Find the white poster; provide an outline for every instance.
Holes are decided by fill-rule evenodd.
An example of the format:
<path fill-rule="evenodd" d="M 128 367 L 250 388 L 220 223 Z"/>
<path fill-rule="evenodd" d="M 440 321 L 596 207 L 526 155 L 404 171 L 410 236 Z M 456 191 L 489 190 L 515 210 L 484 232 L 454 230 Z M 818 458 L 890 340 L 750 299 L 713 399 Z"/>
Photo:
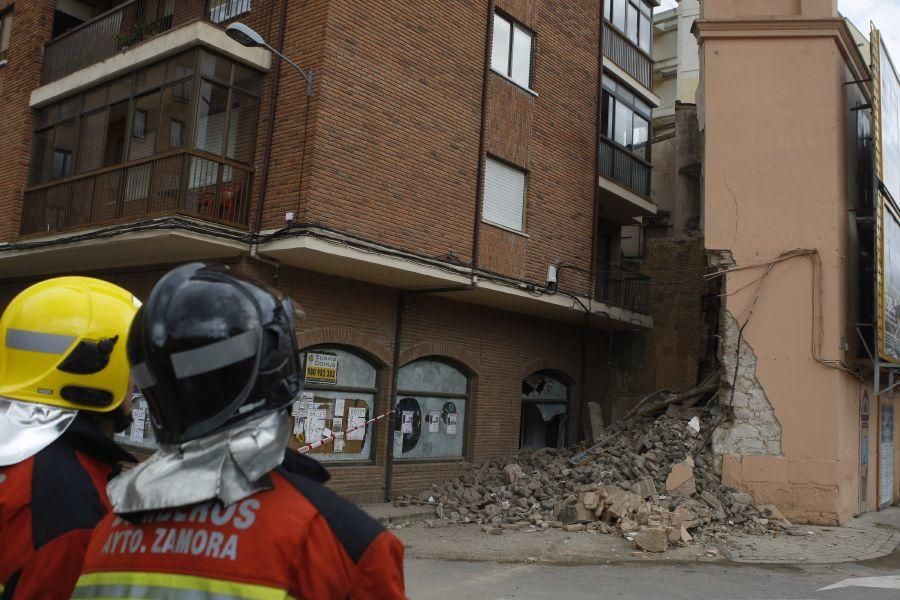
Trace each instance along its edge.
<path fill-rule="evenodd" d="M 334 418 L 343 418 L 344 411 L 345 401 L 344 399 L 336 399 L 334 407 Z"/>
<path fill-rule="evenodd" d="M 402 414 L 401 433 L 405 434 L 409 433 L 410 435 L 413 431 L 413 411 L 403 411 Z"/>
<path fill-rule="evenodd" d="M 894 483 L 894 407 L 889 404 L 882 404 L 881 408 L 880 441 L 879 490 L 879 506 L 890 505 L 893 499 Z"/>
<path fill-rule="evenodd" d="M 348 411 L 348 429 L 358 428 L 348 433 L 346 437 L 347 440 L 365 440 L 365 427 L 363 427 L 366 421 L 366 407 L 350 407 Z"/>
<path fill-rule="evenodd" d="M 304 430 L 304 420 L 298 416 L 294 416 L 293 435 L 301 435 Z"/>
<path fill-rule="evenodd" d="M 343 432 L 343 420 L 340 416 L 333 419 L 333 429 L 336 437 L 333 443 L 333 452 L 338 453 L 343 452 L 344 445 Z"/>
<path fill-rule="evenodd" d="M 306 430 L 307 434 L 306 439 L 306 443 L 313 443 L 319 441 L 323 438 L 323 433 L 325 429 L 326 409 L 310 409 L 307 421 Z"/>
<path fill-rule="evenodd" d="M 428 430 L 429 433 L 435 433 L 439 432 L 439 427 L 440 423 L 441 413 L 437 411 L 432 411 L 429 413 Z"/>
<path fill-rule="evenodd" d="M 131 412 L 132 423 L 130 433 L 130 440 L 138 442 L 143 441 L 144 437 L 144 432 L 146 424 L 146 409 L 140 408 L 134 408 Z"/>
<path fill-rule="evenodd" d="M 447 418 L 447 428 L 446 433 L 449 435 L 455 435 L 457 432 L 457 414 L 449 414 Z"/>

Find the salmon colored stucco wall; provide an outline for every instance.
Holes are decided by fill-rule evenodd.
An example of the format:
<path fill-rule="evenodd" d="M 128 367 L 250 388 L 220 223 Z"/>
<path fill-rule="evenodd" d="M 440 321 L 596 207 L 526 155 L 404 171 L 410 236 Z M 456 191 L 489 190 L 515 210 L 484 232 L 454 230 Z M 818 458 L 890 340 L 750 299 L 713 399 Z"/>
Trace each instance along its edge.
<path fill-rule="evenodd" d="M 757 356 L 756 375 L 782 428 L 782 456 L 725 455 L 723 463 L 724 482 L 751 491 L 758 503 L 774 503 L 793 521 L 819 523 L 841 523 L 859 512 L 859 403 L 862 383 L 851 375 L 819 363 L 813 355 L 814 335 L 821 336 L 820 358 L 837 363 L 846 359 L 841 340 L 848 335 L 848 271 L 856 258 L 849 256 L 847 148 L 845 82 L 855 78 L 841 49 L 836 7 L 831 0 L 704 0 L 700 31 L 703 86 L 701 97 L 705 141 L 704 168 L 704 230 L 707 250 L 730 252 L 739 270 L 726 276 L 723 306 L 745 328 L 743 340 Z M 769 267 L 765 265 L 790 251 L 815 250 L 815 256 L 796 256 Z M 769 25 L 777 21 L 789 26 L 797 19 L 811 22 L 798 33 Z M 821 312 L 814 312 L 813 301 L 821 299 Z M 758 24 L 763 15 L 769 23 Z M 821 286 L 813 279 L 817 271 Z"/>

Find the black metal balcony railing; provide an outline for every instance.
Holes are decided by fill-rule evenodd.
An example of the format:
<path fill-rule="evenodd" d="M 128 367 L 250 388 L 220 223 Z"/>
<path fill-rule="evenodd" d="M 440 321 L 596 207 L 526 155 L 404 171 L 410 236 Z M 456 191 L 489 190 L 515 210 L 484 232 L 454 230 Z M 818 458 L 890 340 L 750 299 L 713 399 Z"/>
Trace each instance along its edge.
<path fill-rule="evenodd" d="M 646 88 L 650 89 L 652 85 L 652 74 L 653 60 L 636 45 L 610 24 L 604 21 L 603 30 L 603 54 Z"/>
<path fill-rule="evenodd" d="M 614 270 L 601 270 L 597 277 L 597 286 L 596 299 L 607 304 L 620 307 L 635 312 L 643 314 L 649 314 L 649 278 L 641 274 Z"/>
<path fill-rule="evenodd" d="M 252 173 L 235 164 L 191 151 L 178 151 L 173 153 L 133 162 L 34 187 L 25 191 L 20 232 L 26 234 L 57 231 L 132 219 L 136 217 L 184 214 L 246 228 L 248 221 Z"/>
<path fill-rule="evenodd" d="M 600 175 L 611 180 L 646 198 L 650 197 L 651 175 L 651 164 L 606 138 L 601 138 L 599 157 L 600 161 Z"/>
<path fill-rule="evenodd" d="M 57 80 L 78 70 L 109 58 L 133 45 L 171 29 L 177 20 L 178 24 L 204 16 L 203 3 L 178 2 L 174 3 L 157 0 L 131 0 L 116 6 L 110 10 L 51 40 L 45 45 L 42 78 L 44 84 Z"/>

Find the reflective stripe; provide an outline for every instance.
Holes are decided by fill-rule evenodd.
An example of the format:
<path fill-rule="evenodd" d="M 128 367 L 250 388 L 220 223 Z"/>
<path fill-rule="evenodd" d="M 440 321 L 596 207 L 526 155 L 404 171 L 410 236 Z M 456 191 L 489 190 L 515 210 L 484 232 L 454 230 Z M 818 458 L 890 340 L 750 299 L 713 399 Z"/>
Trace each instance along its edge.
<path fill-rule="evenodd" d="M 146 363 L 139 363 L 132 366 L 130 373 L 134 384 L 141 389 L 145 389 L 154 386 L 156 382 Z"/>
<path fill-rule="evenodd" d="M 76 337 L 72 336 L 9 328 L 7 331 L 5 343 L 7 347 L 13 349 L 37 352 L 59 355 L 65 353 L 70 346 L 76 341 Z"/>
<path fill-rule="evenodd" d="M 88 574 L 80 576 L 72 595 L 72 599 L 84 600 L 99 599 L 109 600 L 124 598 L 138 598 L 152 600 L 282 600 L 290 598 L 286 590 L 273 587 L 200 577 L 162 573 L 138 572 L 109 572 Z"/>
<path fill-rule="evenodd" d="M 176 377 L 182 379 L 213 371 L 238 362 L 254 355 L 258 351 L 259 332 L 252 330 L 227 339 L 195 349 L 173 354 L 171 360 Z"/>

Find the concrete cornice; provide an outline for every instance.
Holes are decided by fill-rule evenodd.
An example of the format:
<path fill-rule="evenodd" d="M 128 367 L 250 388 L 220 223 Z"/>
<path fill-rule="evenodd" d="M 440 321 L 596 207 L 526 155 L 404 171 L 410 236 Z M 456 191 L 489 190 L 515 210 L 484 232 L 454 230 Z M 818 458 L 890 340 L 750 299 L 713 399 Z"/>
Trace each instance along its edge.
<path fill-rule="evenodd" d="M 844 18 L 826 18 L 820 19 L 798 18 L 780 18 L 776 19 L 756 19 L 696 20 L 698 42 L 702 45 L 706 40 L 725 39 L 794 38 L 831 38 L 835 40 L 847 64 L 851 69 L 856 79 L 860 80 L 869 79 L 869 68 L 856 45 L 852 34 Z"/>

